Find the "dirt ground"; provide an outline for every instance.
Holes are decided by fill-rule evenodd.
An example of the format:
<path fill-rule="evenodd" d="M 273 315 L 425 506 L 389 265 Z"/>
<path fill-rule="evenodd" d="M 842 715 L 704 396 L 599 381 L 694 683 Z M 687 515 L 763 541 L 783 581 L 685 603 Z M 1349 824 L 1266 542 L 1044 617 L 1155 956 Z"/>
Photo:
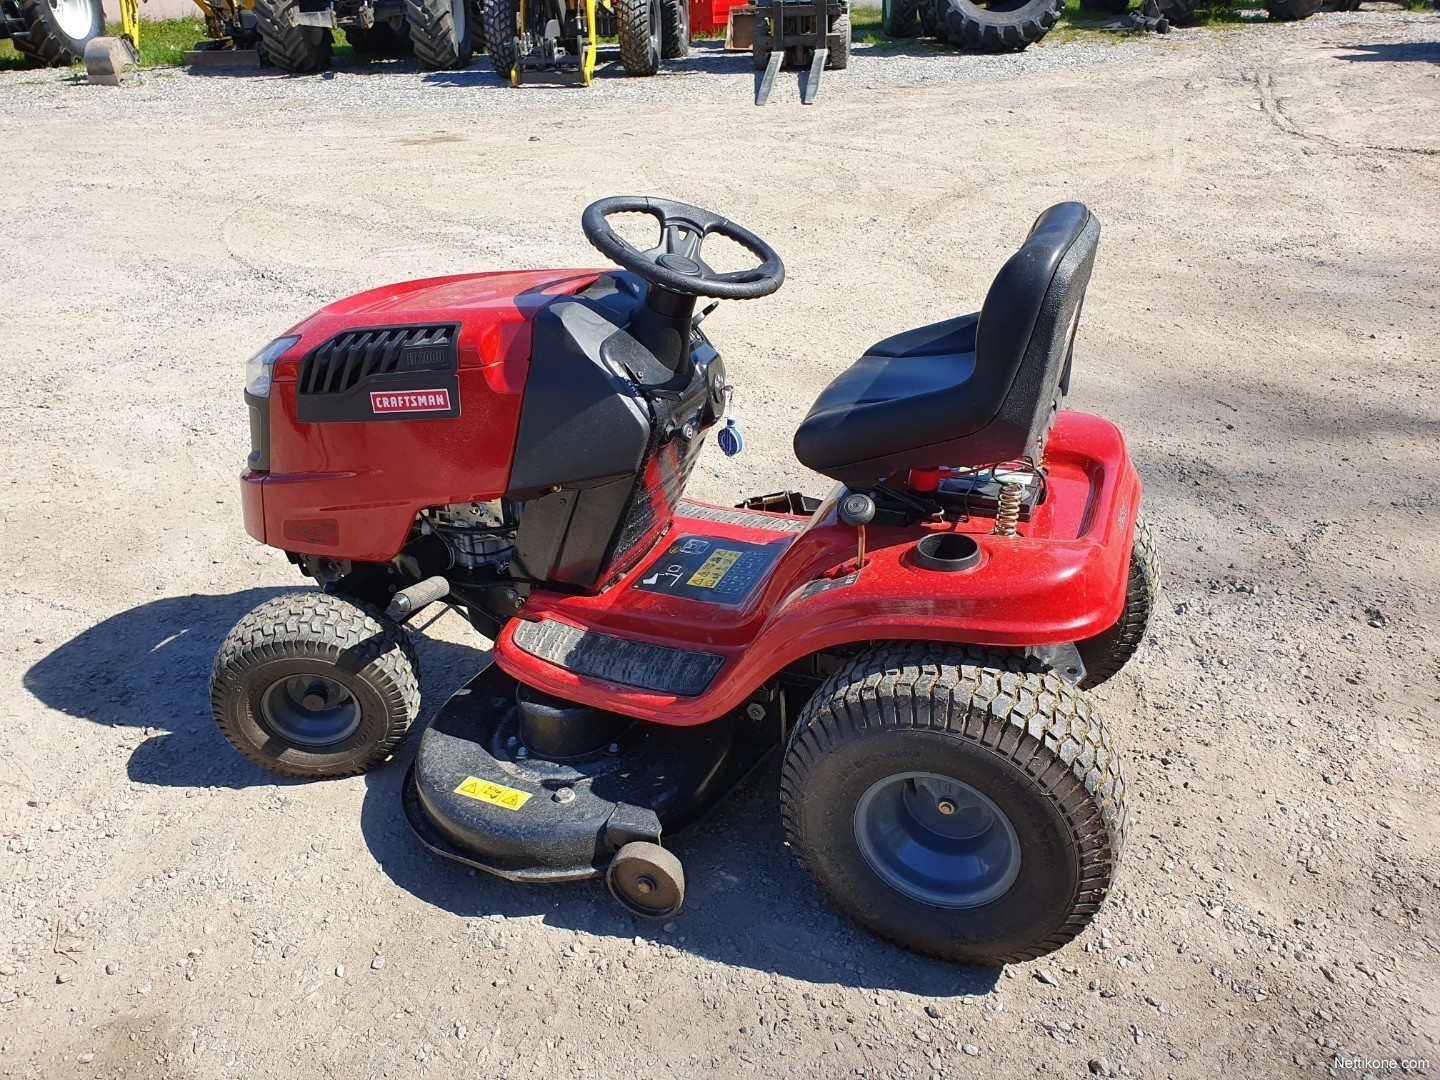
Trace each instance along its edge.
<path fill-rule="evenodd" d="M 0 81 L 3 312 L 0 774 L 0 1075 L 32 1077 L 857 1075 L 887 1077 L 1390 1075 L 1408 1060 L 1440 1057 L 1440 869 L 1435 811 L 1440 611 L 1440 311 L 1440 14 L 1377 10 L 1302 23 L 1073 46 L 896 85 L 865 55 L 811 107 L 749 105 L 749 73 L 734 69 L 699 96 L 634 98 L 617 81 L 581 92 L 475 90 L 416 105 L 416 74 L 369 76 L 362 110 L 340 77 L 330 104 L 321 79 L 156 77 L 123 91 Z M 678 849 L 692 879 L 689 905 L 672 928 L 636 924 L 595 883 L 538 888 L 487 879 L 429 856 L 407 832 L 396 795 L 414 743 L 362 780 L 278 784 L 226 747 L 210 720 L 205 684 L 216 644 L 243 611 L 300 581 L 284 559 L 243 534 L 235 478 L 247 447 L 240 366 L 245 356 L 322 302 L 390 279 L 513 266 L 594 265 L 577 220 L 590 199 L 625 191 L 664 194 L 723 210 L 775 242 L 788 262 L 787 285 L 771 300 L 722 306 L 708 324 L 737 386 L 748 451 L 733 461 L 709 450 L 691 492 L 717 502 L 780 487 L 825 488 L 791 460 L 789 435 L 821 386 L 879 336 L 970 308 L 1037 212 L 1058 199 L 1083 198 L 1106 228 L 1081 330 L 1072 405 L 1109 415 L 1127 431 L 1167 572 L 1152 642 L 1098 700 L 1127 756 L 1133 825 L 1117 889 L 1089 932 L 1055 956 L 1000 972 L 956 968 L 896 952 L 830 912 L 782 845 L 773 775 L 754 781 Z M 484 644 L 449 614 L 420 634 L 425 719 L 484 659 Z"/>

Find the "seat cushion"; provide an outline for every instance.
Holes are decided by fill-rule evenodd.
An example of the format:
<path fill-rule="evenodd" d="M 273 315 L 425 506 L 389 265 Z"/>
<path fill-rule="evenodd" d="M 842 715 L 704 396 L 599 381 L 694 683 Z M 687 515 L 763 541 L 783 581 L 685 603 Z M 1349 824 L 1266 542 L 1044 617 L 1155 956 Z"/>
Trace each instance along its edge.
<path fill-rule="evenodd" d="M 985 425 L 994 414 L 965 389 L 974 373 L 977 313 L 901 333 L 878 343 L 822 391 L 793 439 L 797 458 L 808 467 L 825 474 L 833 474 L 849 464 L 944 442 Z"/>

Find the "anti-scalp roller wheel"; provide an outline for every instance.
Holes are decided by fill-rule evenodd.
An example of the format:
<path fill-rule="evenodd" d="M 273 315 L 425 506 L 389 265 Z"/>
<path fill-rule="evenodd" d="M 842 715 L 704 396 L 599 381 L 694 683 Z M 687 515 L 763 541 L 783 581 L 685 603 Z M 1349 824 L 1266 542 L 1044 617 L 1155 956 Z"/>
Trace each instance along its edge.
<path fill-rule="evenodd" d="M 606 873 L 606 881 L 611 893 L 620 904 L 633 914 L 647 919 L 666 919 L 681 911 L 685 895 L 685 877 L 682 865 L 675 855 L 654 843 L 637 841 L 626 844 L 617 852 Z"/>

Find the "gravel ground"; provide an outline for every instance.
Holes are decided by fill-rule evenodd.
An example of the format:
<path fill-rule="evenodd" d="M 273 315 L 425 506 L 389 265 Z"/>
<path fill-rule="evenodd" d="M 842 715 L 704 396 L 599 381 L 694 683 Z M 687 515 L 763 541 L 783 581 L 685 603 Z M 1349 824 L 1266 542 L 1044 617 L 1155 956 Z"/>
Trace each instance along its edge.
<path fill-rule="evenodd" d="M 1435 812 L 1440 546 L 1436 180 L 1440 180 L 1440 15 L 1384 9 L 1273 26 L 1037 48 L 1017 58 L 860 53 L 851 72 L 828 75 L 820 105 L 752 109 L 745 63 L 704 53 L 681 74 L 578 91 L 505 90 L 480 70 L 433 77 L 398 68 L 314 78 L 149 73 L 118 93 L 27 73 L 0 76 L 1 175 L 11 203 L 4 234 L 3 537 L 0 784 L 0 1073 L 6 1076 L 645 1076 L 749 1073 L 894 1077 L 1390 1075 L 1388 1060 L 1436 1059 L 1440 880 Z M 243 534 L 234 477 L 247 445 L 239 363 L 318 303 L 389 279 L 509 266 L 594 264 L 577 219 L 591 198 L 626 190 L 665 194 L 721 209 L 776 242 L 790 267 L 786 288 L 766 302 L 723 305 L 708 324 L 738 386 L 748 453 L 706 456 L 691 492 L 716 501 L 783 486 L 824 487 L 789 458 L 789 434 L 820 387 L 879 336 L 969 307 L 1040 208 L 1083 197 L 1106 224 L 1080 337 L 1073 402 L 1121 423 L 1143 476 L 1167 577 L 1152 642 L 1097 699 L 1126 754 L 1132 793 L 1131 845 L 1114 894 L 1088 933 L 1052 958 L 994 973 L 904 955 L 855 930 L 829 910 L 782 847 L 774 776 L 758 778 L 678 848 L 692 878 L 691 902 L 672 926 L 637 925 L 594 884 L 532 889 L 487 879 L 428 856 L 407 833 L 396 798 L 411 747 L 366 779 L 279 785 L 230 751 L 210 723 L 205 681 L 216 644 L 244 610 L 298 581 L 283 558 Z M 426 717 L 483 662 L 483 643 L 447 615 L 420 634 Z"/>

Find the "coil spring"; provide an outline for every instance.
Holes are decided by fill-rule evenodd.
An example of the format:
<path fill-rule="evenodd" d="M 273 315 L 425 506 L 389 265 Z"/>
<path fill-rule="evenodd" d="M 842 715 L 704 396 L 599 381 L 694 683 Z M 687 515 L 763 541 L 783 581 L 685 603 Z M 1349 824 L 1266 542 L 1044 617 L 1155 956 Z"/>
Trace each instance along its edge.
<path fill-rule="evenodd" d="M 991 534 L 1004 537 L 1014 537 L 1018 535 L 1017 529 L 1024 491 L 1020 484 L 1013 482 L 1001 482 L 999 490 L 995 523 Z"/>

